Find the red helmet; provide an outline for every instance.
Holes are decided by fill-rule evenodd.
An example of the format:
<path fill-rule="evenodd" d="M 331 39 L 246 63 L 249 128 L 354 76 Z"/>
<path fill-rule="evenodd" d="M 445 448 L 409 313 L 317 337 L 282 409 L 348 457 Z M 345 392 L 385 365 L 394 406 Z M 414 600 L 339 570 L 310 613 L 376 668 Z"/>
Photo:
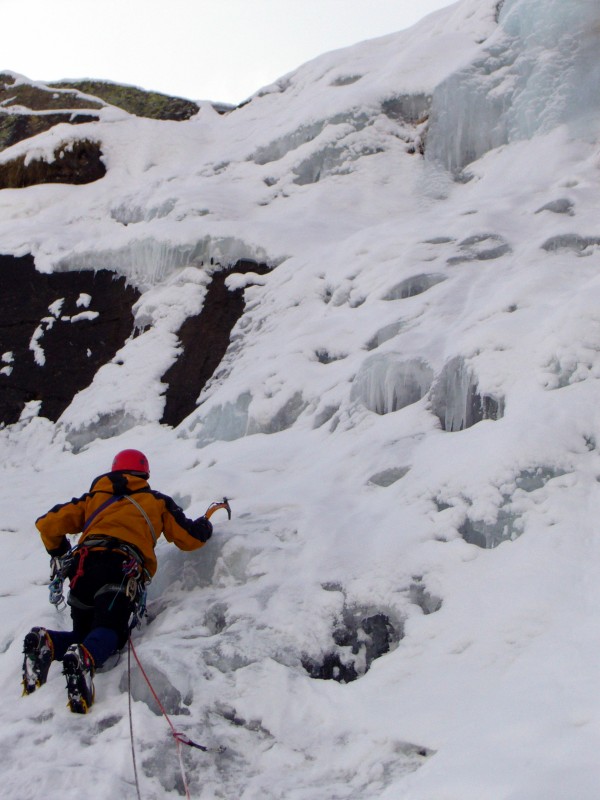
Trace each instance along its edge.
<path fill-rule="evenodd" d="M 149 476 L 150 472 L 149 463 L 147 457 L 140 451 L 133 449 L 126 449 L 118 453 L 114 458 L 112 465 L 112 471 L 126 471 L 143 473 Z"/>

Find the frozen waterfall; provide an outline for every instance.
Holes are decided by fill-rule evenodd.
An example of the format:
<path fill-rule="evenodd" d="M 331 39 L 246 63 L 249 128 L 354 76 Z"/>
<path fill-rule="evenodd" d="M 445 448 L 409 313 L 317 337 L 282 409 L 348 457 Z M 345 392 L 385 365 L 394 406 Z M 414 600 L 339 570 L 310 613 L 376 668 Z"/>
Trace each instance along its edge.
<path fill-rule="evenodd" d="M 456 72 L 438 86 L 433 95 L 430 132 L 428 137 L 427 158 L 457 172 L 493 148 L 544 133 L 563 123 L 573 124 L 578 135 L 584 132 L 586 120 L 600 112 L 600 66 L 597 55 L 600 39 L 600 8 L 595 0 L 506 0 L 500 8 L 498 30 L 487 41 L 478 58 L 466 67 Z"/>

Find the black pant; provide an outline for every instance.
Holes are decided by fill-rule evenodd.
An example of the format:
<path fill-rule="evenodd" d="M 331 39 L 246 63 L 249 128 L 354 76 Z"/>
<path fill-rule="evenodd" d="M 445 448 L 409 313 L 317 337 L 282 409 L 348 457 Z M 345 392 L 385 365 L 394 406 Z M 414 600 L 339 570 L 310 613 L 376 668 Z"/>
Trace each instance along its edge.
<path fill-rule="evenodd" d="M 118 649 L 122 648 L 127 641 L 129 630 L 129 620 L 134 607 L 134 599 L 127 596 L 126 592 L 129 579 L 125 574 L 123 566 L 128 560 L 125 554 L 108 550 L 89 550 L 82 548 L 77 551 L 69 577 L 71 585 L 68 600 L 70 606 L 74 632 L 80 642 L 95 628 L 109 628 L 116 632 L 118 639 Z"/>

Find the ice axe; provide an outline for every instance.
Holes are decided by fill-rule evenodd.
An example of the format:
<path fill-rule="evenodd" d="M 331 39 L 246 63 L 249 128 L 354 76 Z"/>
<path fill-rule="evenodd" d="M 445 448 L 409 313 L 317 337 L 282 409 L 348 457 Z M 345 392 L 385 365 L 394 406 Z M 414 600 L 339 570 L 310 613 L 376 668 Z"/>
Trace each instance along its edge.
<path fill-rule="evenodd" d="M 228 518 L 231 519 L 231 509 L 227 498 L 225 496 L 221 502 L 213 502 L 208 508 L 204 515 L 206 519 L 210 519 L 215 512 L 221 509 L 225 510 L 228 514 Z"/>

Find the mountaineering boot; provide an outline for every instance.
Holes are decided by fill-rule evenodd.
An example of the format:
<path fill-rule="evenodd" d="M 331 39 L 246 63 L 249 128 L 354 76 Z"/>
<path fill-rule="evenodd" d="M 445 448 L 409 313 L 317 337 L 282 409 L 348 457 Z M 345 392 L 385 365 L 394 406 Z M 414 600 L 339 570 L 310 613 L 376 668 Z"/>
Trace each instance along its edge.
<path fill-rule="evenodd" d="M 24 637 L 23 648 L 24 657 L 22 682 L 24 695 L 30 694 L 46 682 L 54 651 L 52 639 L 44 627 L 35 627 Z"/>
<path fill-rule="evenodd" d="M 63 673 L 66 677 L 66 684 L 68 696 L 68 706 L 73 713 L 86 714 L 94 702 L 94 687 L 93 683 L 94 667 L 93 658 L 83 645 L 73 644 L 68 649 L 63 659 Z"/>

